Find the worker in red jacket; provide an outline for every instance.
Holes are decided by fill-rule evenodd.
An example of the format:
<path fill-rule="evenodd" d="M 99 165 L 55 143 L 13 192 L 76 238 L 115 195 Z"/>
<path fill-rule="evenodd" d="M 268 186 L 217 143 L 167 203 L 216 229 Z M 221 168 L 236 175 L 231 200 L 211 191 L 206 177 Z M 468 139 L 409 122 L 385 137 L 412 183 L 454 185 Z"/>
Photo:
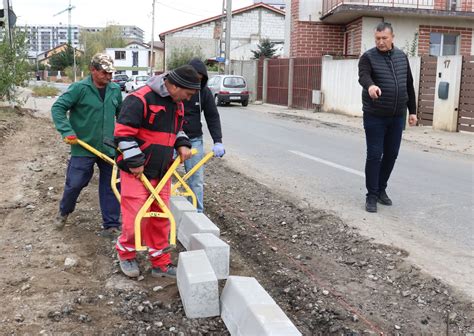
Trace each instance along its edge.
<path fill-rule="evenodd" d="M 163 75 L 152 77 L 146 85 L 138 89 L 125 98 L 115 128 L 115 140 L 120 151 L 116 162 L 121 170 L 121 194 L 122 232 L 117 241 L 116 247 L 120 262 L 120 267 L 124 274 L 130 277 L 138 277 L 140 273 L 136 258 L 134 230 L 134 223 L 136 215 L 149 196 L 149 193 L 138 178 L 143 174 L 149 179 L 153 186 L 157 185 L 172 163 L 175 149 L 183 162 L 191 156 L 191 144 L 187 136 L 182 130 L 184 112 L 183 101 L 188 100 L 199 90 L 201 84 L 197 73 L 192 66 L 185 65 Z M 152 217 L 143 219 L 141 228 L 144 243 L 149 249 L 149 259 L 152 265 L 152 276 L 160 276 L 176 277 L 176 268 L 171 262 L 169 253 L 163 253 L 163 249 L 168 245 L 170 226 L 169 220 L 165 218 Z M 160 196 L 166 205 L 169 206 L 170 188 L 170 180 L 161 191 Z M 155 201 L 149 211 L 161 211 Z"/>

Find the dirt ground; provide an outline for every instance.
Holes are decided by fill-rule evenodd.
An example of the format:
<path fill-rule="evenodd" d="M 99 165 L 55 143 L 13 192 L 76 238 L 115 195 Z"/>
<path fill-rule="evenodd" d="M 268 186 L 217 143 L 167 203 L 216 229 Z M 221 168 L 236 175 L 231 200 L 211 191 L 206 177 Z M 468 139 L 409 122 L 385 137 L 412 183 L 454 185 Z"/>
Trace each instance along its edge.
<path fill-rule="evenodd" d="M 0 295 L 0 335 L 229 335 L 220 318 L 186 319 L 174 281 L 152 279 L 145 257 L 139 257 L 143 276 L 138 281 L 125 278 L 119 271 L 112 240 L 99 236 L 101 219 L 98 207 L 96 176 L 81 195 L 77 208 L 63 232 L 54 231 L 52 224 L 62 192 L 68 149 L 60 140 L 49 119 L 37 117 L 32 113 L 1 109 L 0 114 L 0 151 L 2 168 L 0 206 L 1 219 L 0 232 Z M 392 247 L 375 244 L 339 219 L 320 209 L 297 206 L 298 202 L 284 197 L 229 167 L 224 160 L 214 160 L 207 166 L 205 202 L 207 214 L 221 230 L 221 238 L 231 245 L 231 275 L 255 276 L 304 335 L 474 335 L 474 304 L 438 280 L 428 276 L 406 261 L 407 253 Z"/>

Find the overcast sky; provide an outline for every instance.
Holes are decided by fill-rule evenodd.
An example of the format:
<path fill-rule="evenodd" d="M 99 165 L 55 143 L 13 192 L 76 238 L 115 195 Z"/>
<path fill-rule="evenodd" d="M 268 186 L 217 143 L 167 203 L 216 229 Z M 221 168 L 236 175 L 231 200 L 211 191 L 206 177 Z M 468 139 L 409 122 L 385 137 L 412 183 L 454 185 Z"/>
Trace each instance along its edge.
<path fill-rule="evenodd" d="M 152 0 L 71 0 L 75 7 L 72 11 L 71 25 L 94 26 L 104 26 L 108 23 L 114 23 L 126 25 L 136 25 L 145 31 L 144 42 L 151 41 L 151 31 L 152 21 L 151 17 L 152 7 Z M 222 0 L 156 0 L 155 11 L 155 41 L 160 33 L 187 24 L 220 14 L 222 10 Z M 11 5 L 17 16 L 17 25 L 34 24 L 68 24 L 68 13 L 65 12 L 57 16 L 53 15 L 67 8 L 69 4 L 69 0 L 10 0 Z M 233 10 L 254 4 L 252 0 L 232 0 L 232 6 Z"/>

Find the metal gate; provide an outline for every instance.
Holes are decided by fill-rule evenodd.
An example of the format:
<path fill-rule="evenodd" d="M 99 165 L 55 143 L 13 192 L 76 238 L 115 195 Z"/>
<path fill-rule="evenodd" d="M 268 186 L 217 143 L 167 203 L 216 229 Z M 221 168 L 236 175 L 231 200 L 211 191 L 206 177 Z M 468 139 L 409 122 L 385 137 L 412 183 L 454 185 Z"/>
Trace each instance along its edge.
<path fill-rule="evenodd" d="M 313 57 L 311 58 L 295 58 L 294 63 L 293 98 L 293 107 L 307 109 L 312 109 L 316 107 L 312 102 L 312 90 L 321 90 L 321 79 L 322 57 Z"/>
<path fill-rule="evenodd" d="M 460 92 L 458 114 L 458 120 L 457 127 L 458 131 L 463 131 L 474 132 L 474 56 L 464 56 L 463 59 L 461 78 Z"/>
<path fill-rule="evenodd" d="M 268 62 L 267 101 L 267 103 L 286 106 L 288 103 L 288 87 L 289 65 L 289 58 L 282 58 L 280 59 L 270 59 Z"/>
<path fill-rule="evenodd" d="M 436 80 L 437 62 L 437 57 L 429 56 L 421 56 L 421 63 L 419 87 L 418 108 L 418 125 L 431 126 L 433 123 L 433 117 L 435 93 Z"/>

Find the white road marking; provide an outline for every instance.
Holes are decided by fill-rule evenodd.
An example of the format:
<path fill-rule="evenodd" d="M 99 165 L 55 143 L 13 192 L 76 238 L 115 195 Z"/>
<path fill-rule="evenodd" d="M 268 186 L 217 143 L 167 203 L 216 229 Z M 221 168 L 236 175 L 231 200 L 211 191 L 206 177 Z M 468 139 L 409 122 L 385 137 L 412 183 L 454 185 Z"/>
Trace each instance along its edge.
<path fill-rule="evenodd" d="M 322 159 L 313 156 L 302 152 L 291 150 L 289 150 L 289 152 L 294 154 L 314 161 L 333 167 L 353 174 L 361 177 L 365 178 L 365 173 L 351 168 L 347 167 Z"/>

